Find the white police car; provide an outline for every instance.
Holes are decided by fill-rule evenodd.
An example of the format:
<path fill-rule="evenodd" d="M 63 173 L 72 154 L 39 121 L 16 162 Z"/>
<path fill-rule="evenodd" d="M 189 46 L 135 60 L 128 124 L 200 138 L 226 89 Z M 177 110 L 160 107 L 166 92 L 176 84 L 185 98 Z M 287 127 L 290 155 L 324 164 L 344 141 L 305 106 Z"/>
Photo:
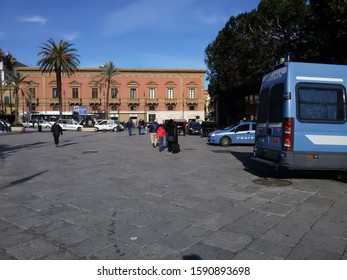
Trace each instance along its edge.
<path fill-rule="evenodd" d="M 207 141 L 212 144 L 217 144 L 226 147 L 232 144 L 255 144 L 255 134 L 256 122 L 243 122 L 241 123 L 235 124 L 227 127 L 223 129 L 214 131 L 209 133 Z"/>

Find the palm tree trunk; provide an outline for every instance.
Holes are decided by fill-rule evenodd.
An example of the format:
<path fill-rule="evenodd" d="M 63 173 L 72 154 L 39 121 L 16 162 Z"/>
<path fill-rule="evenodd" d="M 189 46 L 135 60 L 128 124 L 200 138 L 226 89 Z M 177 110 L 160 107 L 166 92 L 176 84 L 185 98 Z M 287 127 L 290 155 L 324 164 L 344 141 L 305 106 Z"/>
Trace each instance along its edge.
<path fill-rule="evenodd" d="M 19 95 L 17 90 L 14 91 L 15 105 L 15 123 L 18 124 L 19 122 Z M 24 116 L 24 111 L 23 114 Z"/>
<path fill-rule="evenodd" d="M 108 110 L 109 112 L 108 108 L 109 110 L 109 97 L 110 85 L 110 81 L 107 81 L 107 85 L 106 100 L 106 107 L 105 111 L 106 115 L 106 118 L 109 119 Z"/>
<path fill-rule="evenodd" d="M 58 95 L 59 109 L 59 118 L 62 119 L 62 83 L 61 70 L 62 69 L 58 68 L 54 71 L 56 72 L 57 86 Z"/>

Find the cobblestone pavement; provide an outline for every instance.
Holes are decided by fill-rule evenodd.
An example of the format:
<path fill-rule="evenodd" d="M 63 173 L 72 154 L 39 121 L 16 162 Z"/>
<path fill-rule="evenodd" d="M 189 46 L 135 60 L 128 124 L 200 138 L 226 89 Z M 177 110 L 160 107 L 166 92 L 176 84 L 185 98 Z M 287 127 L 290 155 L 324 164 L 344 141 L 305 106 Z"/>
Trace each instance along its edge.
<path fill-rule="evenodd" d="M 176 154 L 160 153 L 151 146 L 148 134 L 128 136 L 126 132 L 115 133 L 91 132 L 65 132 L 57 149 L 53 144 L 53 137 L 48 131 L 18 133 L 0 133 L 0 259 L 126 259 L 159 259 L 172 260 L 194 255 L 204 259 L 300 259 L 328 260 L 347 259 L 347 183 L 335 180 L 330 172 L 278 172 L 250 161 L 252 146 L 234 146 L 226 148 L 206 145 L 206 139 L 195 136 L 179 137 L 182 153 Z"/>

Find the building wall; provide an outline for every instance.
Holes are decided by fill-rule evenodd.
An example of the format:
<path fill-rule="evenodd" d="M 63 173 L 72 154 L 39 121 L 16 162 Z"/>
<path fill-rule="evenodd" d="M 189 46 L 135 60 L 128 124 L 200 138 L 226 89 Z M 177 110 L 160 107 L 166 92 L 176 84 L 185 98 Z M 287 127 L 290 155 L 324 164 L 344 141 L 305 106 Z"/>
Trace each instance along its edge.
<path fill-rule="evenodd" d="M 125 121 L 130 117 L 137 119 L 145 119 L 147 122 L 151 113 L 160 122 L 168 118 L 179 119 L 205 119 L 204 76 L 206 70 L 194 69 L 120 69 L 120 73 L 113 77 L 111 87 L 118 92 L 116 98 L 109 97 L 109 117 L 117 117 L 121 121 Z M 100 70 L 96 68 L 81 68 L 72 76 L 63 76 L 62 82 L 63 104 L 63 111 L 72 111 L 73 106 L 79 105 L 87 107 L 88 113 L 92 113 L 97 115 L 101 115 L 105 112 L 106 98 L 106 84 L 101 82 Z M 24 100 L 20 101 L 20 109 L 21 113 L 31 111 L 56 111 L 58 103 L 58 98 L 53 98 L 53 88 L 57 88 L 55 76 L 55 73 L 42 73 L 38 68 L 24 67 L 17 68 L 23 75 L 27 76 L 26 81 L 28 83 L 22 86 L 29 92 L 29 88 L 33 88 L 36 95 L 30 98 L 30 102 Z M 73 98 L 73 88 L 78 88 L 78 98 Z M 92 88 L 96 88 L 97 94 L 97 98 L 93 98 L 92 93 Z M 168 93 L 171 89 L 173 92 L 173 98 L 169 98 Z M 130 93 L 132 89 L 135 91 L 135 99 Z M 154 91 L 154 96 L 150 97 L 150 91 Z M 193 92 L 196 94 L 192 99 L 190 95 Z M 168 110 L 169 105 L 172 105 L 172 110 Z M 132 105 L 137 107 L 131 111 Z M 150 108 L 151 104 L 155 108 Z M 112 109 L 112 105 L 116 106 Z"/>

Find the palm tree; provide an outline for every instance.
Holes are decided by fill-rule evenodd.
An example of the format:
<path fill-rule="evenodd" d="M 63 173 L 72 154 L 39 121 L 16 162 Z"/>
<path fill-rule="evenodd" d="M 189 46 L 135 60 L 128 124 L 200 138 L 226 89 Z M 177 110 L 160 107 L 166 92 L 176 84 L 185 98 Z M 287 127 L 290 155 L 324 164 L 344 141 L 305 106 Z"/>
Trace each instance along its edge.
<path fill-rule="evenodd" d="M 11 84 L 13 88 L 13 95 L 15 102 L 15 124 L 19 124 L 19 93 L 22 93 L 22 96 L 25 96 L 25 91 L 21 88 L 21 84 L 26 83 L 25 80 L 27 76 L 22 75 L 21 73 L 16 70 L 12 70 L 7 76 L 8 80 L 7 84 Z"/>
<path fill-rule="evenodd" d="M 109 94 L 112 78 L 120 72 L 121 71 L 117 68 L 116 67 L 112 61 L 108 61 L 105 65 L 100 66 L 99 68 L 101 71 L 100 75 L 102 76 L 101 82 L 105 82 L 106 84 L 106 102 L 105 115 L 108 120 L 109 97 Z"/>
<path fill-rule="evenodd" d="M 40 47 L 43 49 L 37 54 L 42 57 L 37 63 L 37 64 L 42 72 L 48 72 L 50 73 L 54 71 L 56 75 L 57 89 L 58 96 L 59 102 L 59 108 L 60 118 L 62 118 L 62 73 L 66 73 L 68 76 L 72 75 L 77 70 L 79 65 L 79 61 L 77 57 L 80 57 L 76 53 L 77 50 L 75 48 L 71 48 L 73 44 L 60 40 L 58 44 L 55 43 L 53 39 L 50 39 Z"/>

